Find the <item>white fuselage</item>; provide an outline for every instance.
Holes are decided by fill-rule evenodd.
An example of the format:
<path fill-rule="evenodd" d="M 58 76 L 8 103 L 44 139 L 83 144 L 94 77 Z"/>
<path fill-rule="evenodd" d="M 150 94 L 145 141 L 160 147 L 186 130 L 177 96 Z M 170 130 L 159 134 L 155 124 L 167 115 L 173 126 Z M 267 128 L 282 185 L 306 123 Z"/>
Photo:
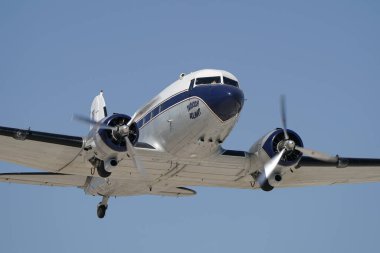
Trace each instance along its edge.
<path fill-rule="evenodd" d="M 193 79 L 195 83 L 197 78 L 212 77 L 216 76 L 229 78 L 237 81 L 235 77 L 226 71 L 216 70 L 202 70 L 184 76 L 166 88 L 153 99 L 155 101 L 143 116 L 136 120 L 140 130 L 140 135 L 139 142 L 149 143 L 157 149 L 166 151 L 175 156 L 187 158 L 200 158 L 209 156 L 219 150 L 221 144 L 228 135 L 237 121 L 243 101 L 240 97 L 240 106 L 227 116 L 224 111 L 230 111 L 235 104 L 228 100 L 231 95 L 231 90 L 239 92 L 238 96 L 243 96 L 240 88 L 225 84 L 214 84 L 190 85 Z"/>

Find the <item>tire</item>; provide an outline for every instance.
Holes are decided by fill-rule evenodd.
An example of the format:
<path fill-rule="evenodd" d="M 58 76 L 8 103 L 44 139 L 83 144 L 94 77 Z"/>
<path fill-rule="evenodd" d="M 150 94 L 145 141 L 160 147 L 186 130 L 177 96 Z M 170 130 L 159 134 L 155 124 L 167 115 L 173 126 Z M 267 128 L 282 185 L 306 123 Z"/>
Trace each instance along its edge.
<path fill-rule="evenodd" d="M 103 218 L 104 218 L 106 213 L 107 207 L 104 205 L 99 205 L 97 208 L 97 214 L 98 218 L 102 219 Z"/>
<path fill-rule="evenodd" d="M 104 168 L 104 163 L 103 160 L 101 166 L 98 166 L 97 169 L 98 175 L 103 178 L 107 178 L 108 177 L 111 175 L 111 172 L 106 171 Z"/>

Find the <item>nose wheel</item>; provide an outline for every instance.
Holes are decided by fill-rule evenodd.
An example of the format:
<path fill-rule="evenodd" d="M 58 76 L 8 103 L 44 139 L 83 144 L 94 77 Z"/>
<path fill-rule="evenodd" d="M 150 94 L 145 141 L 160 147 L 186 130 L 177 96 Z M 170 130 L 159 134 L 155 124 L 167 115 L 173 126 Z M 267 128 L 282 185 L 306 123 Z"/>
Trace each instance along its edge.
<path fill-rule="evenodd" d="M 105 217 L 106 211 L 108 207 L 108 202 L 109 196 L 103 196 L 102 201 L 98 204 L 97 209 L 97 214 L 98 218 L 102 219 L 103 218 Z"/>

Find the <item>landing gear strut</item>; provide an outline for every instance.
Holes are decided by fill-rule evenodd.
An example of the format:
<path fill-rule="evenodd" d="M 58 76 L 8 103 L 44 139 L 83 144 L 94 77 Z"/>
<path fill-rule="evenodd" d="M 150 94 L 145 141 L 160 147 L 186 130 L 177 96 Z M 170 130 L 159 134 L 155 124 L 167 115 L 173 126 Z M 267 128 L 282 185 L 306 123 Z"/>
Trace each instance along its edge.
<path fill-rule="evenodd" d="M 95 167 L 97 171 L 99 176 L 105 178 L 109 177 L 111 174 L 111 172 L 106 171 L 105 166 L 105 165 L 104 161 L 99 159 L 94 156 L 90 160 L 89 158 L 89 162 Z"/>
<path fill-rule="evenodd" d="M 97 209 L 97 214 L 98 218 L 102 219 L 105 216 L 107 208 L 108 208 L 108 204 L 109 196 L 103 196 L 102 201 L 98 204 Z"/>

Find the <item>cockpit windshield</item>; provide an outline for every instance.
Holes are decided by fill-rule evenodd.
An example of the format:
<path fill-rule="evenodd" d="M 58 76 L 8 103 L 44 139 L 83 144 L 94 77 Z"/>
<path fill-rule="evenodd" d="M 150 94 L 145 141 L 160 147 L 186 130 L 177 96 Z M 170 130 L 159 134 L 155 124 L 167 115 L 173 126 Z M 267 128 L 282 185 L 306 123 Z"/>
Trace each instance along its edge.
<path fill-rule="evenodd" d="M 223 76 L 223 83 L 222 81 L 222 77 L 220 76 L 214 76 L 210 77 L 200 77 L 195 79 L 195 85 L 200 85 L 219 84 L 223 84 L 230 85 L 235 87 L 239 87 L 238 81 L 232 79 L 227 77 Z M 191 82 L 190 86 L 193 87 L 194 85 L 194 78 Z"/>
<path fill-rule="evenodd" d="M 221 77 L 219 76 L 216 76 L 212 77 L 207 77 L 197 78 L 196 81 L 196 85 L 209 84 L 220 84 L 221 82 Z"/>
<path fill-rule="evenodd" d="M 225 77 L 223 77 L 224 83 L 224 84 L 231 85 L 237 87 L 238 87 L 238 82 L 229 78 Z"/>

